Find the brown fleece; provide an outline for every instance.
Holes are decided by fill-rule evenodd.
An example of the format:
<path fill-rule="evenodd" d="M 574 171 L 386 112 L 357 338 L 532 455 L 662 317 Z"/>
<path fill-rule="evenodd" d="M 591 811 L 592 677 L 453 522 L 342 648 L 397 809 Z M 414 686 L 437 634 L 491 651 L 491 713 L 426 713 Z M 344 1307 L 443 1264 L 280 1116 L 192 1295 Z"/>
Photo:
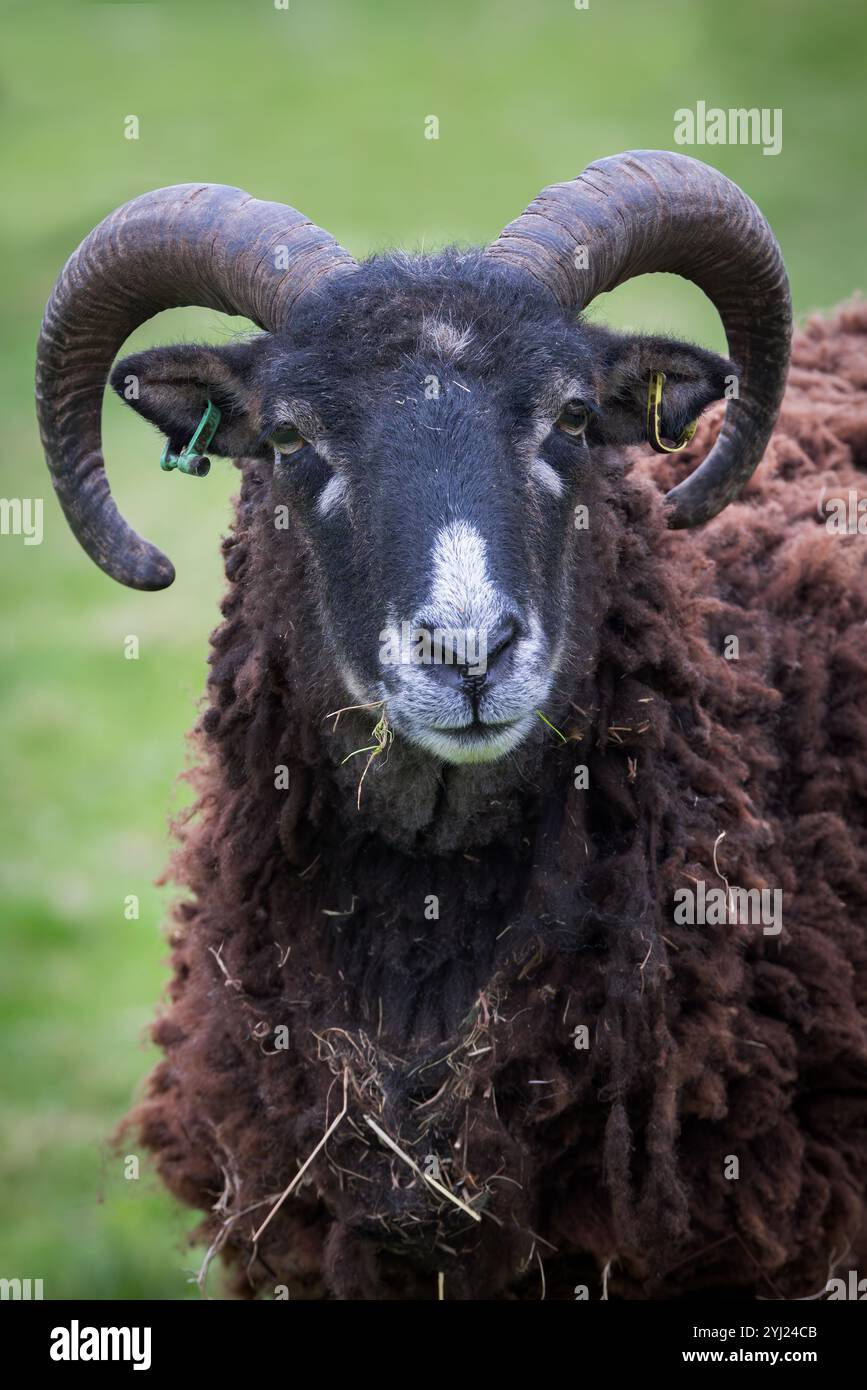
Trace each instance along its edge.
<path fill-rule="evenodd" d="M 856 301 L 798 333 L 784 411 L 764 461 L 739 501 L 698 532 L 666 532 L 660 497 L 706 454 L 723 410 L 711 411 L 686 452 L 661 461 L 638 451 L 627 479 L 613 471 L 594 538 L 596 666 L 575 691 L 563 745 L 552 736 L 529 778 L 488 822 L 465 811 L 460 845 L 444 846 L 448 782 L 431 820 L 402 845 L 383 832 L 388 804 L 411 819 L 415 764 L 395 751 L 368 773 L 360 813 L 354 805 L 359 760 L 338 771 L 339 754 L 369 741 L 371 719 L 349 714 L 331 735 L 333 690 L 305 640 L 315 626 L 303 552 L 259 523 L 269 488 L 267 467 L 246 461 L 236 524 L 224 547 L 229 587 L 213 646 L 208 699 L 196 735 L 198 805 L 182 827 L 173 877 L 189 891 L 174 913 L 171 998 L 153 1033 L 165 1053 L 131 1119 L 172 1193 L 206 1214 L 199 1233 L 224 1251 L 237 1295 L 432 1300 L 442 1272 L 446 1298 L 540 1298 L 572 1298 L 580 1285 L 599 1298 L 606 1266 L 610 1298 L 670 1298 L 722 1291 L 747 1298 L 803 1297 L 822 1290 L 832 1267 L 867 1268 L 867 584 L 867 535 L 834 535 L 826 526 L 826 499 L 867 495 L 867 306 Z M 782 932 L 767 936 L 760 925 L 676 925 L 673 893 L 696 882 L 783 890 Z M 348 1110 L 258 1241 L 254 1233 L 343 1107 Z M 589 791 L 574 787 L 577 764 L 589 768 Z M 440 920 L 424 917 L 430 894 L 441 900 Z M 458 1205 L 421 1176 L 437 1174 Z M 274 786 L 278 766 L 288 768 L 288 788 Z"/>

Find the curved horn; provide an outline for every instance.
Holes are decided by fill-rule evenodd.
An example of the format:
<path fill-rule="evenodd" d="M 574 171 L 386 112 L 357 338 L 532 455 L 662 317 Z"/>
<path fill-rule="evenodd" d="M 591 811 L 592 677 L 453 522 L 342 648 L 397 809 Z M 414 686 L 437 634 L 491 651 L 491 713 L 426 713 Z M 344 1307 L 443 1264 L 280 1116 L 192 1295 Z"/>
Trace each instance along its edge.
<path fill-rule="evenodd" d="M 792 326 L 789 286 L 780 250 L 768 223 L 748 196 L 720 172 L 691 157 L 664 151 L 632 151 L 592 163 L 576 180 L 547 187 L 518 219 L 505 227 L 487 253 L 534 276 L 566 309 L 583 309 L 598 295 L 642 273 L 673 272 L 697 284 L 716 307 L 725 329 L 730 355 L 739 366 L 739 399 L 729 399 L 722 431 L 708 457 L 690 476 L 667 494 L 670 527 L 690 527 L 709 520 L 733 500 L 759 464 L 775 423 L 785 383 Z"/>
<path fill-rule="evenodd" d="M 221 185 L 188 185 L 163 188 L 134 199 L 107 216 L 83 241 L 62 270 L 46 308 L 37 351 L 36 394 L 41 436 L 52 480 L 69 525 L 86 552 L 107 574 L 130 587 L 151 590 L 171 584 L 175 572 L 167 557 L 133 531 L 120 514 L 110 493 L 101 450 L 101 409 L 104 389 L 114 357 L 128 335 L 151 316 L 167 308 L 195 305 L 247 317 L 268 332 L 282 327 L 299 298 L 327 276 L 355 269 L 354 259 L 330 236 L 289 206 L 256 200 L 239 189 Z"/>

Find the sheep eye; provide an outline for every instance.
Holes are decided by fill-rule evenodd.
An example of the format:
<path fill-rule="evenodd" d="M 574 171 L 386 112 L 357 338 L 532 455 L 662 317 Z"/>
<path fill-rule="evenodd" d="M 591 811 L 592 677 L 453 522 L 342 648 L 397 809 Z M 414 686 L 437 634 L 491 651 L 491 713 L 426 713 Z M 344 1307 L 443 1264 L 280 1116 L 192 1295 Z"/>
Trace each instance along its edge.
<path fill-rule="evenodd" d="M 282 455 L 291 455 L 303 448 L 307 442 L 293 426 L 284 426 L 273 432 L 268 439 L 268 443 Z"/>
<path fill-rule="evenodd" d="M 556 422 L 557 428 L 569 435 L 575 437 L 580 436 L 585 430 L 590 418 L 590 411 L 580 400 L 568 401 Z"/>

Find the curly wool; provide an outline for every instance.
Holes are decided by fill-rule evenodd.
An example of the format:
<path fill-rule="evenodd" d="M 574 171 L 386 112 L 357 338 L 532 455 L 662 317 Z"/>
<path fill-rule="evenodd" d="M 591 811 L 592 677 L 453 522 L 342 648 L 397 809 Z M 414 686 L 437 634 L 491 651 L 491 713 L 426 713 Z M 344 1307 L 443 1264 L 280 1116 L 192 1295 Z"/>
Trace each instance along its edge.
<path fill-rule="evenodd" d="M 229 588 L 213 643 L 207 704 L 196 733 L 198 802 L 182 827 L 173 876 L 190 891 L 175 912 L 170 1000 L 152 1033 L 165 1054 L 131 1118 L 172 1193 L 206 1214 L 198 1234 L 227 1260 L 236 1295 L 392 1299 L 435 1298 L 440 1274 L 446 1298 L 568 1298 L 578 1286 L 619 1299 L 710 1294 L 797 1298 L 821 1291 L 835 1262 L 862 1269 L 867 1258 L 867 829 L 867 593 L 863 579 L 864 537 L 830 534 L 820 500 L 862 488 L 867 457 L 867 307 L 856 301 L 829 319 L 813 318 L 797 337 L 783 414 L 762 466 L 737 503 L 699 533 L 666 532 L 658 485 L 672 486 L 705 455 L 722 413 L 711 411 L 685 454 L 611 470 L 601 525 L 594 529 L 595 666 L 574 692 L 564 734 L 504 774 L 479 772 L 478 792 L 395 749 L 371 767 L 357 811 L 358 760 L 340 760 L 370 740 L 369 711 L 325 721 L 334 685 L 315 640 L 315 606 L 300 545 L 261 522 L 269 493 L 268 469 L 245 461 L 236 525 L 224 547 Z M 673 893 L 693 881 L 783 890 L 783 932 L 771 937 L 752 925 L 676 925 Z M 338 1116 L 334 1132 L 258 1238 L 252 1236 Z M 589 791 L 575 786 L 575 764 L 588 767 Z M 738 637 L 738 660 L 724 658 L 728 637 Z"/>

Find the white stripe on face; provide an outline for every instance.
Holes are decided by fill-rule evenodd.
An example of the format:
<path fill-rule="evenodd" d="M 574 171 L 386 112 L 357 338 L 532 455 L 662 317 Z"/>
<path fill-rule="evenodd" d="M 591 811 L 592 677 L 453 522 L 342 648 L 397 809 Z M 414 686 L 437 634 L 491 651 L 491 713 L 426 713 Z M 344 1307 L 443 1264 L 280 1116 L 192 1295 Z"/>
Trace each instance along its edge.
<path fill-rule="evenodd" d="M 347 490 L 346 479 L 341 475 L 336 475 L 331 478 L 322 491 L 316 503 L 316 511 L 320 517 L 325 518 L 334 510 L 345 503 Z"/>
<path fill-rule="evenodd" d="M 553 467 L 540 457 L 533 461 L 531 472 L 532 478 L 554 497 L 561 498 L 564 493 L 564 487 L 561 479 Z"/>
<path fill-rule="evenodd" d="M 487 563 L 487 543 L 477 529 L 462 519 L 440 529 L 435 539 L 431 556 L 432 580 L 430 596 L 424 609 L 438 625 L 459 629 L 492 630 L 505 606 L 502 596 L 489 578 Z"/>

